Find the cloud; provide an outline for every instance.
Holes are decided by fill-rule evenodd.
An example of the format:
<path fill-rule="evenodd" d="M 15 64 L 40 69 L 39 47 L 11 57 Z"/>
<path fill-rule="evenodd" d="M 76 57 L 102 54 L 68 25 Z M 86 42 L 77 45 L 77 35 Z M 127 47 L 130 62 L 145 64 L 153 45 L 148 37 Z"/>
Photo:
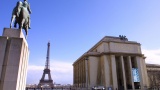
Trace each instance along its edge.
<path fill-rule="evenodd" d="M 72 84 L 73 82 L 73 71 L 72 62 L 64 62 L 56 60 L 51 60 L 50 66 L 51 72 L 51 76 L 53 80 L 53 82 L 60 84 Z M 43 70 L 44 70 L 44 66 L 34 65 L 29 65 L 28 67 L 27 84 L 38 84 L 40 79 L 42 78 Z M 155 64 L 160 64 L 160 49 L 154 50 L 142 49 L 142 53 L 146 56 L 146 63 Z"/>
<path fill-rule="evenodd" d="M 152 50 L 142 49 L 142 53 L 146 56 L 146 63 L 155 64 L 160 64 L 160 49 Z"/>
<path fill-rule="evenodd" d="M 51 76 L 53 80 L 53 82 L 60 84 L 72 84 L 73 80 L 73 70 L 72 63 L 70 62 L 66 62 L 51 60 L 52 62 L 50 64 Z M 43 70 L 44 70 L 44 66 L 33 65 L 29 65 L 28 67 L 27 84 L 38 84 L 40 79 L 42 78 Z"/>

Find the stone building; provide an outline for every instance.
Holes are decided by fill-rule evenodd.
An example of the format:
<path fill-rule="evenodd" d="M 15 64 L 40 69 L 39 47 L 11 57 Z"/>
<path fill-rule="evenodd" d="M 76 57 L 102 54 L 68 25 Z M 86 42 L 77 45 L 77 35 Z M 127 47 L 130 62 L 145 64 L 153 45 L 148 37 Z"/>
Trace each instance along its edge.
<path fill-rule="evenodd" d="M 141 44 L 133 41 L 128 41 L 128 39 L 124 36 L 119 35 L 121 36 L 118 37 L 106 36 L 103 38 L 95 45 L 89 50 L 76 60 L 73 64 L 73 71 L 74 73 L 73 78 L 73 82 L 75 87 L 86 88 L 91 88 L 97 86 L 105 86 L 103 87 L 107 88 L 111 87 L 114 90 L 125 90 L 132 89 L 130 90 L 138 89 L 140 90 L 145 88 L 148 84 L 148 80 L 144 55 L 141 52 Z"/>
<path fill-rule="evenodd" d="M 149 86 L 151 88 L 157 89 L 160 88 L 160 65 L 152 64 L 146 64 L 148 76 Z"/>

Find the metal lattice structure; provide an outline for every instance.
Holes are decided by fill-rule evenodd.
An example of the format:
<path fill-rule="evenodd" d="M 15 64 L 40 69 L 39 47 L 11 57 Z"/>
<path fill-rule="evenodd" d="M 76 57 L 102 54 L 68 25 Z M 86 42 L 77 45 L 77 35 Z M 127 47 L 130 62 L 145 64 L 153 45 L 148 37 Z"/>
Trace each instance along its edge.
<path fill-rule="evenodd" d="M 48 87 L 52 87 L 50 88 L 54 87 L 53 81 L 51 77 L 50 68 L 50 58 L 49 60 L 50 54 L 50 42 L 48 42 L 47 47 L 47 53 L 46 60 L 45 67 L 43 71 L 44 71 L 41 79 L 38 85 L 38 87 L 43 87 L 47 86 Z M 45 76 L 48 75 L 48 79 L 45 79 Z"/>

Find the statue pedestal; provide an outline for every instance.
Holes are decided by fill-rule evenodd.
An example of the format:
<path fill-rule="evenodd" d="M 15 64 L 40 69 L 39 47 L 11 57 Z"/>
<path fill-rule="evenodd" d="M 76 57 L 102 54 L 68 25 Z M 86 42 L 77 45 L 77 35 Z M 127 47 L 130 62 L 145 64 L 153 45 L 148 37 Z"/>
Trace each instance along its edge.
<path fill-rule="evenodd" d="M 28 65 L 29 53 L 28 45 L 25 38 L 24 37 L 23 32 L 17 29 L 4 28 L 3 34 L 4 35 L 0 36 L 0 90 L 25 90 L 26 85 L 27 69 Z"/>
<path fill-rule="evenodd" d="M 19 38 L 24 38 L 24 35 L 21 30 L 17 29 L 8 28 L 4 28 L 4 30 L 2 36 L 11 37 L 9 38 L 13 37 L 16 38 L 14 37 Z"/>

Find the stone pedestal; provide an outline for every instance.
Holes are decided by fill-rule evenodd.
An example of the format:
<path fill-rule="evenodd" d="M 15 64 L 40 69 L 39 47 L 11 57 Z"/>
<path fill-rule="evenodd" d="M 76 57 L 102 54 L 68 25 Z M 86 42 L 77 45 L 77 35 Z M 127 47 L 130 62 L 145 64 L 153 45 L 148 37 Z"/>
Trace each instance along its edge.
<path fill-rule="evenodd" d="M 4 28 L 3 34 L 4 35 L 0 36 L 0 90 L 25 90 L 26 85 L 27 69 L 29 56 L 29 52 L 28 45 L 25 38 L 24 37 L 23 32 L 17 29 Z"/>

